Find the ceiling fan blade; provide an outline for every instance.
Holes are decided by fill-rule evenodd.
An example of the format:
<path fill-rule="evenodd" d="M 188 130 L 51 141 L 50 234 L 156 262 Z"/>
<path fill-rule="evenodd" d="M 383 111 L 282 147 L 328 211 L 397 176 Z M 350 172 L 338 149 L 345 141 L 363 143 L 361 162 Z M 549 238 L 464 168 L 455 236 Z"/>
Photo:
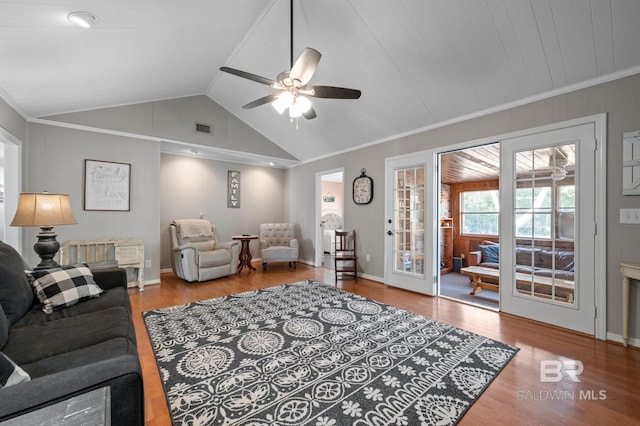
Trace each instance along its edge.
<path fill-rule="evenodd" d="M 313 107 L 311 106 L 307 111 L 303 113 L 303 115 L 306 119 L 310 120 L 316 118 L 316 113 Z"/>
<path fill-rule="evenodd" d="M 274 101 L 278 98 L 278 94 L 272 94 L 258 99 L 243 106 L 242 108 L 245 109 L 249 109 L 257 107 Z"/>
<path fill-rule="evenodd" d="M 318 98 L 324 98 L 347 99 L 359 99 L 361 95 L 361 91 L 356 89 L 343 88 L 339 87 L 327 86 L 313 86 L 305 88 L 305 92 L 308 89 L 314 93 L 308 95 Z"/>
<path fill-rule="evenodd" d="M 290 78 L 298 80 L 304 85 L 310 81 L 315 72 L 321 57 L 321 54 L 317 50 L 307 47 L 302 53 L 297 60 L 290 71 Z"/>
<path fill-rule="evenodd" d="M 243 71 L 232 68 L 226 67 L 221 67 L 220 70 L 221 71 L 247 79 L 263 84 L 268 85 L 274 87 L 280 87 L 280 85 L 274 80 Z"/>

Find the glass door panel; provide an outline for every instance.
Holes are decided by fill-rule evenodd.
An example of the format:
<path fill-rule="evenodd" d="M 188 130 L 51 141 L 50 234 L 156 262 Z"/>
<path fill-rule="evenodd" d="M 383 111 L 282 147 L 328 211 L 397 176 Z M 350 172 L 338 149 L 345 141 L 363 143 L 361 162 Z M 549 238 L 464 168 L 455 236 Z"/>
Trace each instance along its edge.
<path fill-rule="evenodd" d="M 542 298 L 556 303 L 575 304 L 574 272 L 574 253 L 576 248 L 572 236 L 573 222 L 575 215 L 575 144 L 563 145 L 515 152 L 515 163 L 520 167 L 516 169 L 515 184 L 514 221 L 515 226 L 514 241 L 514 257 L 515 293 L 523 296 Z"/>
<path fill-rule="evenodd" d="M 395 169 L 394 202 L 394 217 L 393 221 L 395 225 L 393 246 L 394 272 L 423 277 L 425 276 L 424 255 L 425 240 L 424 227 L 425 216 L 424 205 L 425 178 L 423 166 Z"/>

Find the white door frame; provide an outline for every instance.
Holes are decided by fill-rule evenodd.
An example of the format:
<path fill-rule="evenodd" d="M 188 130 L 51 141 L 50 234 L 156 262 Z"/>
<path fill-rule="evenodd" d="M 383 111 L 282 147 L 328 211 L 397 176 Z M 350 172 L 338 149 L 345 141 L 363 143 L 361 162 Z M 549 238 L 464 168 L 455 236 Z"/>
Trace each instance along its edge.
<path fill-rule="evenodd" d="M 4 242 L 10 245 L 22 254 L 22 227 L 10 227 L 10 223 L 17 209 L 18 201 L 22 186 L 22 142 L 0 126 L 0 143 L 4 145 L 4 199 L 5 215 L 0 220 L 4 220 L 5 230 Z"/>
<path fill-rule="evenodd" d="M 602 340 L 606 340 L 606 320 L 607 316 L 606 295 L 606 260 L 607 256 L 606 241 L 606 172 L 607 114 L 603 113 L 571 120 L 479 139 L 440 147 L 417 153 L 412 153 L 392 158 L 412 157 L 424 153 L 434 156 L 441 153 L 497 142 L 503 139 L 533 134 L 581 124 L 594 123 L 597 147 L 595 168 L 596 190 L 595 196 L 596 206 L 595 216 L 597 231 L 595 239 L 595 256 L 598 260 L 595 266 L 595 280 L 596 284 L 595 295 L 596 312 L 595 329 L 595 337 Z M 427 171 L 428 175 L 424 178 L 434 183 L 433 187 L 439 181 L 437 169 L 434 167 Z M 434 262 L 426 271 L 426 277 L 437 277 L 438 272 L 437 267 L 438 263 Z M 387 241 L 385 237 L 385 282 L 387 282 L 388 270 L 388 258 Z M 434 204 L 434 211 L 437 207 L 437 192 L 432 188 L 431 200 Z M 392 196 L 385 189 L 385 207 L 392 201 Z M 433 244 L 432 252 L 437 253 L 439 249 L 437 239 L 432 238 Z M 425 205 L 429 199 L 425 197 Z"/>
<path fill-rule="evenodd" d="M 342 194 L 343 206 L 342 210 L 343 224 L 345 219 L 344 212 L 345 214 L 345 169 L 345 167 L 322 171 L 316 173 L 315 194 L 315 218 L 314 225 L 316 230 L 315 233 L 315 254 L 314 267 L 321 267 L 324 254 L 323 249 L 323 230 L 321 226 L 322 208 L 321 199 L 322 195 L 322 176 L 335 173 L 341 172 L 343 177 L 343 185 Z"/>

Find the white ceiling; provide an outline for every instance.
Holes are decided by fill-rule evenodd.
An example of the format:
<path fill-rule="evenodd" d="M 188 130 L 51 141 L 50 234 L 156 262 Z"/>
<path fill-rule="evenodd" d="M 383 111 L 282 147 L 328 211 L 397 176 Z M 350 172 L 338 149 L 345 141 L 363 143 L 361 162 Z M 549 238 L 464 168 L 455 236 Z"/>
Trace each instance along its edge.
<path fill-rule="evenodd" d="M 219 67 L 225 65 L 273 79 L 289 67 L 289 0 L 109 0 L 0 0 L 0 94 L 28 117 L 32 117 L 204 93 L 297 158 L 306 161 L 427 128 L 464 117 L 640 71 L 640 0 L 294 0 L 295 22 L 294 50 L 296 56 L 307 46 L 319 50 L 323 55 L 312 83 L 357 88 L 364 92 L 359 100 L 313 99 L 318 118 L 295 125 L 268 105 L 245 111 L 240 106 L 272 92 L 270 87 L 219 72 Z M 88 31 L 66 22 L 67 13 L 83 9 L 98 15 L 98 22 Z"/>

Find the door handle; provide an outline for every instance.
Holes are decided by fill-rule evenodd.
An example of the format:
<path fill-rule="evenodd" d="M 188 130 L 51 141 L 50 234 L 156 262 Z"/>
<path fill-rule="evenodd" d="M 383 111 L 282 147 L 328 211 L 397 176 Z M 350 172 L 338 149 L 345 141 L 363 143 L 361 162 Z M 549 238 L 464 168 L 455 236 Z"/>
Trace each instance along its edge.
<path fill-rule="evenodd" d="M 393 236 L 393 232 L 390 230 L 388 230 L 387 233 L 387 235 L 391 236 L 392 234 Z"/>

